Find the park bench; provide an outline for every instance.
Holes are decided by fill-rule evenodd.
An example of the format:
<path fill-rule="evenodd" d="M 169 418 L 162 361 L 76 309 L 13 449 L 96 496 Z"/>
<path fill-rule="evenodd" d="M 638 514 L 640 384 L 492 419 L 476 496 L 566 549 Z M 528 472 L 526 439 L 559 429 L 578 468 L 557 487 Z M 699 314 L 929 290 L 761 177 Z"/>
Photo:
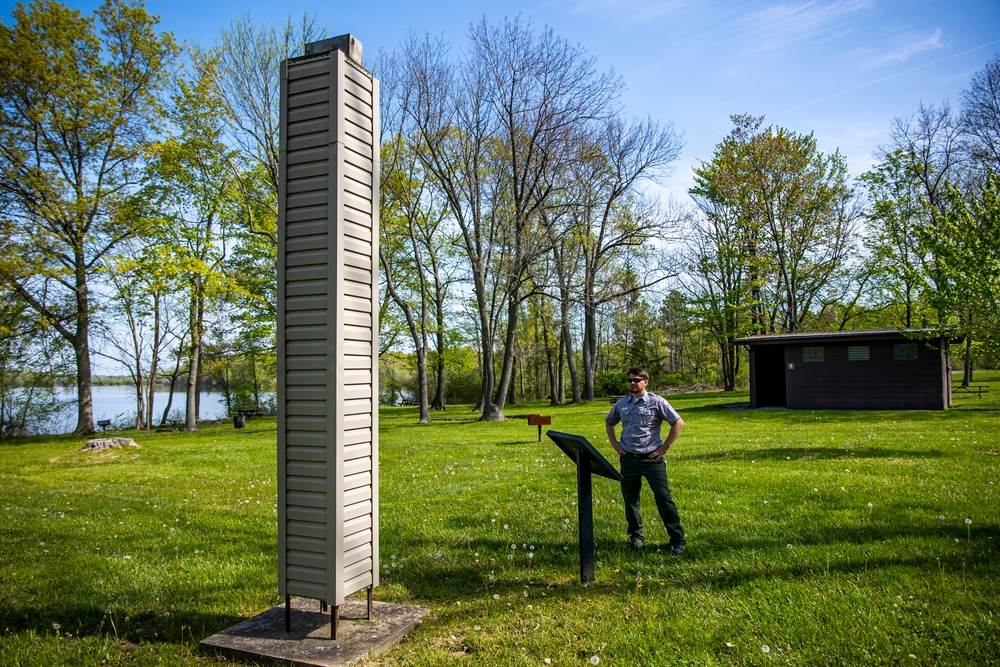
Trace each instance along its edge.
<path fill-rule="evenodd" d="M 252 408 L 242 408 L 234 411 L 234 416 L 242 415 L 246 418 L 258 417 L 262 417 L 263 413 L 260 409 Z"/>
<path fill-rule="evenodd" d="M 989 393 L 988 385 L 969 385 L 965 387 L 959 386 L 953 388 L 953 393 L 963 393 L 976 394 L 978 398 L 982 398 L 984 393 Z"/>

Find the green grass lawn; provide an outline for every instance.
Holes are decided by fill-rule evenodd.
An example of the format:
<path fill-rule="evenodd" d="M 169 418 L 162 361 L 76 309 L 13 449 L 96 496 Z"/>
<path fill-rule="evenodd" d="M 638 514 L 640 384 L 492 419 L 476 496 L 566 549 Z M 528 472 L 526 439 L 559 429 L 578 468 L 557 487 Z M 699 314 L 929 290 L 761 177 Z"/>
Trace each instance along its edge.
<path fill-rule="evenodd" d="M 986 397 L 956 396 L 956 409 L 944 412 L 747 411 L 747 394 L 705 393 L 670 397 L 688 424 L 668 460 L 671 487 L 688 535 L 688 554 L 671 557 L 648 490 L 643 493 L 647 546 L 638 554 L 627 551 L 619 487 L 605 478 L 594 478 L 596 582 L 587 588 L 578 584 L 574 466 L 552 442 L 535 443 L 537 429 L 516 418 L 494 425 L 462 420 L 468 408 L 453 407 L 432 425 L 417 425 L 415 408 L 384 408 L 380 419 L 381 583 L 375 599 L 425 606 L 430 612 L 407 640 L 375 665 L 612 665 L 988 665 L 1000 663 L 1000 373 L 977 372 L 977 382 L 991 385 Z M 255 418 L 240 432 L 227 423 L 198 433 L 126 433 L 143 448 L 87 455 L 70 436 L 23 439 L 0 447 L 0 665 L 91 665 L 216 664 L 217 658 L 200 654 L 197 641 L 281 601 L 276 594 L 275 421 Z M 540 403 L 512 406 L 507 411 L 552 414 L 552 429 L 585 435 L 607 455 L 612 454 L 604 434 L 605 401 L 555 409 Z"/>

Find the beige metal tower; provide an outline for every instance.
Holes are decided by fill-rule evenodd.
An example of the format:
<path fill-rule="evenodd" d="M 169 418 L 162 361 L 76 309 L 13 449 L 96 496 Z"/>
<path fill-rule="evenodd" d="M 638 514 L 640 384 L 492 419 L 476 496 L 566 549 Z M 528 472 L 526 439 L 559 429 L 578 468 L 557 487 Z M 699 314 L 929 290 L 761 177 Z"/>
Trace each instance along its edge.
<path fill-rule="evenodd" d="M 278 233 L 277 369 L 278 373 L 278 539 L 279 594 L 286 596 L 286 628 L 290 626 L 290 596 L 308 597 L 333 606 L 332 635 L 336 637 L 339 607 L 348 595 L 367 589 L 371 616 L 371 590 L 378 585 L 378 380 L 377 365 L 378 301 L 379 83 L 361 65 L 361 44 L 349 34 L 307 45 L 305 56 L 283 62 L 281 81 L 281 118 Z"/>

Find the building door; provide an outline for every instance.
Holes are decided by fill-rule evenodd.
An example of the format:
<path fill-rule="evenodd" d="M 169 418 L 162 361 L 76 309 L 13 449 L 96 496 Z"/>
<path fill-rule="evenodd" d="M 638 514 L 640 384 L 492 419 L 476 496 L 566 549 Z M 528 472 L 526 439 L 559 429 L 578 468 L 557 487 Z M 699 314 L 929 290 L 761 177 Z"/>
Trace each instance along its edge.
<path fill-rule="evenodd" d="M 762 345 L 755 349 L 754 357 L 757 397 L 757 407 L 786 407 L 785 357 L 783 345 Z"/>

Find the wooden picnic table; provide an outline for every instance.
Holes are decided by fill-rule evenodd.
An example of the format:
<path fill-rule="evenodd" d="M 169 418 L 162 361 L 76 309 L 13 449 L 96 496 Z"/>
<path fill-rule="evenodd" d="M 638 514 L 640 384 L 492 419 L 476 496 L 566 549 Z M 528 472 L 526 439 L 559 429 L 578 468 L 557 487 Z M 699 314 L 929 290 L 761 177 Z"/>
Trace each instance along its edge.
<path fill-rule="evenodd" d="M 988 393 L 989 390 L 988 385 L 969 385 L 965 387 L 959 386 L 953 388 L 953 393 L 967 393 L 971 394 L 975 393 L 981 400 L 983 393 Z"/>

